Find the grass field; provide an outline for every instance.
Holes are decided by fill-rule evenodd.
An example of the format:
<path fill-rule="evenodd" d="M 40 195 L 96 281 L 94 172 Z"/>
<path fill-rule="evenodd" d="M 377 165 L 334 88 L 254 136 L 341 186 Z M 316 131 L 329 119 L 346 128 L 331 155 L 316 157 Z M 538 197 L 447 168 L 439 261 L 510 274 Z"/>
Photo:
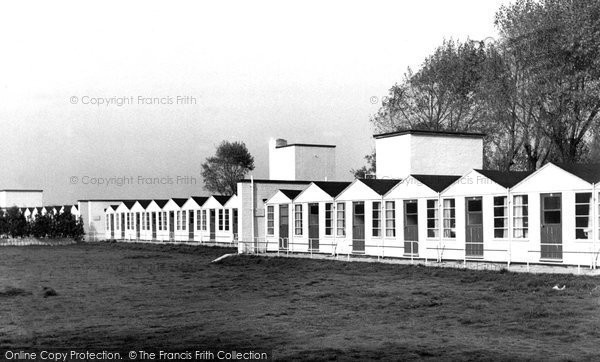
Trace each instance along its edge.
<path fill-rule="evenodd" d="M 272 351 L 276 358 L 288 360 L 321 359 L 359 360 L 374 359 L 487 360 L 541 359 L 600 360 L 600 279 L 567 275 L 539 275 L 433 268 L 415 266 L 236 256 L 217 264 L 209 264 L 210 260 L 232 250 L 203 247 L 111 244 L 97 243 L 57 247 L 0 247 L 0 350 L 53 347 L 111 349 L 247 349 Z M 53 287 L 58 296 L 42 298 L 43 287 Z M 551 290 L 555 284 L 567 285 L 564 291 Z"/>

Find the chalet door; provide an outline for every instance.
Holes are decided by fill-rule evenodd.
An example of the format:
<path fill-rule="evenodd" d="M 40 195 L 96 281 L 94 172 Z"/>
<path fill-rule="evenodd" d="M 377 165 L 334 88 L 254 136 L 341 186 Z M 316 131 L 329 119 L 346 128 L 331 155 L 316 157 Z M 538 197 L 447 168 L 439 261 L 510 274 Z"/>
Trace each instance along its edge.
<path fill-rule="evenodd" d="M 140 213 L 136 213 L 135 216 L 135 221 L 136 235 L 136 239 L 139 240 L 140 238 Z"/>
<path fill-rule="evenodd" d="M 353 202 L 353 209 L 352 216 L 353 214 L 352 233 L 352 251 L 355 253 L 365 253 L 365 223 L 364 202 Z"/>
<path fill-rule="evenodd" d="M 125 219 L 125 214 L 120 214 L 121 216 L 121 238 L 124 239 L 125 239 L 125 224 L 126 226 Z"/>
<path fill-rule="evenodd" d="M 189 210 L 188 213 L 188 224 L 189 240 L 192 241 L 194 240 L 194 212 L 193 210 Z"/>
<path fill-rule="evenodd" d="M 561 193 L 555 193 L 551 194 L 541 194 L 541 259 L 562 260 L 562 208 Z"/>
<path fill-rule="evenodd" d="M 111 214 L 110 217 L 110 222 L 109 227 L 110 225 L 110 231 L 111 239 L 114 239 L 114 230 L 115 226 L 114 219 L 115 215 L 113 214 Z"/>
<path fill-rule="evenodd" d="M 319 251 L 319 203 L 311 203 L 308 205 L 309 211 L 308 225 L 309 227 L 308 231 L 309 243 L 309 250 L 315 251 Z"/>
<path fill-rule="evenodd" d="M 216 221 L 215 223 L 216 215 L 216 210 L 214 209 L 210 209 L 209 212 L 210 218 L 209 222 L 210 226 L 210 240 L 211 242 L 215 242 L 216 240 L 216 232 L 215 227 Z"/>
<path fill-rule="evenodd" d="M 289 205 L 285 204 L 281 204 L 279 207 L 279 250 L 288 250 L 289 230 Z"/>
<path fill-rule="evenodd" d="M 239 209 L 236 208 L 232 209 L 233 226 L 234 240 L 237 241 L 238 239 L 238 210 Z"/>
<path fill-rule="evenodd" d="M 156 216 L 156 212 L 153 212 L 149 215 L 151 215 L 151 221 L 150 219 L 151 224 L 152 236 L 152 240 L 156 240 L 157 236 L 157 232 L 156 223 L 157 221 Z"/>
<path fill-rule="evenodd" d="M 404 200 L 404 254 L 409 255 L 413 255 L 418 254 L 418 205 L 417 200 Z"/>
<path fill-rule="evenodd" d="M 170 211 L 169 214 L 169 239 L 170 241 L 174 241 L 174 225 L 175 215 L 174 211 Z"/>
<path fill-rule="evenodd" d="M 470 197 L 466 199 L 466 228 L 465 251 L 467 257 L 483 257 L 484 248 L 483 239 L 483 220 L 482 197 Z"/>

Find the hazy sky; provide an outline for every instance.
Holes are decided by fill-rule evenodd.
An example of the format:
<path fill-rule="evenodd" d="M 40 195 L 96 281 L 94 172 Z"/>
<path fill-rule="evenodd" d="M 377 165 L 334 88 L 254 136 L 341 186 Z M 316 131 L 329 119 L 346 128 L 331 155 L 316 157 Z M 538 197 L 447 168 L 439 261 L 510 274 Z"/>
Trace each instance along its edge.
<path fill-rule="evenodd" d="M 369 117 L 379 106 L 370 102 L 371 96 L 383 96 L 395 82 L 400 81 L 408 66 L 416 67 L 444 38 L 479 39 L 496 36 L 492 18 L 503 0 L 333 1 L 114 1 L 88 2 L 76 1 L 2 2 L 0 9 L 1 58 L 0 76 L 0 188 L 43 188 L 45 204 L 70 203 L 82 198 L 114 198 L 169 197 L 205 194 L 200 176 L 200 165 L 223 139 L 244 141 L 255 158 L 254 178 L 268 178 L 267 143 L 270 137 L 285 138 L 292 142 L 337 144 L 337 179 L 350 179 L 349 169 L 363 165 L 363 157 L 373 146 Z M 128 104 L 89 104 L 101 98 L 125 99 Z M 140 97 L 162 98 L 167 104 L 140 104 Z M 177 96 L 195 97 L 195 104 L 177 104 Z M 114 185 L 118 177 L 134 178 L 123 186 Z M 112 184 L 98 186 L 92 182 L 112 179 Z"/>

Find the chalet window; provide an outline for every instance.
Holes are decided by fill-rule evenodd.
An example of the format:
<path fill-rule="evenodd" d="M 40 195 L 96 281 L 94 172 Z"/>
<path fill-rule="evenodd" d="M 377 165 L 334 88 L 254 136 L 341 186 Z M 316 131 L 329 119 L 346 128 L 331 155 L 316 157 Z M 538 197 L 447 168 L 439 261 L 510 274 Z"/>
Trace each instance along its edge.
<path fill-rule="evenodd" d="M 158 230 L 162 230 L 162 212 L 158 212 Z"/>
<path fill-rule="evenodd" d="M 518 195 L 513 197 L 513 208 L 514 212 L 513 217 L 513 233 L 515 238 L 528 238 L 528 195 Z"/>
<path fill-rule="evenodd" d="M 326 236 L 330 236 L 332 235 L 333 223 L 333 204 L 331 203 L 326 203 L 325 206 L 325 234 Z"/>
<path fill-rule="evenodd" d="M 223 209 L 219 209 L 218 212 L 218 230 L 221 231 L 223 230 Z"/>
<path fill-rule="evenodd" d="M 163 223 L 163 230 L 167 230 L 167 213 L 165 212 L 161 213 L 163 214 L 163 219 L 162 217 Z"/>
<path fill-rule="evenodd" d="M 427 237 L 431 238 L 435 238 L 439 236 L 439 231 L 438 200 L 427 200 Z"/>
<path fill-rule="evenodd" d="M 508 213 L 507 196 L 498 196 L 493 198 L 494 206 L 494 238 L 508 238 Z"/>
<path fill-rule="evenodd" d="M 182 211 L 182 218 L 181 222 L 182 226 L 181 228 L 182 230 L 186 230 L 187 228 L 187 211 Z"/>
<path fill-rule="evenodd" d="M 443 199 L 443 236 L 446 238 L 456 238 L 456 229 L 455 206 L 455 199 Z"/>
<path fill-rule="evenodd" d="M 205 231 L 207 230 L 207 210 L 202 210 L 202 230 Z"/>
<path fill-rule="evenodd" d="M 302 235 L 303 230 L 302 209 L 302 205 L 295 205 L 294 208 L 294 234 L 299 236 Z"/>
<path fill-rule="evenodd" d="M 196 210 L 196 214 L 195 212 L 196 218 L 196 230 L 200 230 L 201 228 L 201 210 Z"/>
<path fill-rule="evenodd" d="M 230 211 L 229 209 L 225 209 L 224 212 L 224 229 L 225 231 L 229 231 L 230 229 Z"/>
<path fill-rule="evenodd" d="M 267 235 L 271 235 L 270 236 L 274 235 L 274 206 L 267 206 Z"/>
<path fill-rule="evenodd" d="M 345 203 L 337 203 L 336 217 L 337 221 L 337 236 L 345 236 Z"/>
<path fill-rule="evenodd" d="M 592 239 L 592 229 L 591 222 L 592 194 L 590 193 L 576 193 L 575 198 L 575 229 L 576 239 Z"/>
<path fill-rule="evenodd" d="M 130 215 L 132 214 L 128 213 L 127 214 L 126 223 L 127 221 L 127 223 L 126 227 L 129 231 L 131 223 L 130 220 Z"/>
<path fill-rule="evenodd" d="M 395 201 L 386 201 L 385 204 L 386 229 L 386 237 L 395 237 L 396 235 L 395 211 Z"/>
<path fill-rule="evenodd" d="M 381 219 L 381 202 L 373 202 L 372 205 L 372 236 L 375 237 L 380 237 L 382 236 Z"/>

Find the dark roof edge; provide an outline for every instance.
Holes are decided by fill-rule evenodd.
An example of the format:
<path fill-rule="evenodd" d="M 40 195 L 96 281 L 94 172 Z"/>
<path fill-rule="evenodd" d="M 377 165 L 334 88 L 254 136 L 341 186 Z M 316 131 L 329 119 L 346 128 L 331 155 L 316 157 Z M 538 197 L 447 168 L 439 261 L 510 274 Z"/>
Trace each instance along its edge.
<path fill-rule="evenodd" d="M 471 132 L 441 131 L 422 130 L 403 130 L 399 131 L 385 133 L 373 135 L 373 138 L 378 139 L 391 137 L 408 134 L 416 134 L 434 136 L 450 136 L 461 137 L 478 138 L 482 138 L 487 135 L 483 133 Z"/>
<path fill-rule="evenodd" d="M 278 146 L 275 147 L 276 149 L 290 147 L 296 146 L 301 147 L 313 147 L 330 148 L 334 148 L 337 146 L 335 145 L 316 144 L 298 143 L 292 143 L 294 144 L 290 144 Z"/>

